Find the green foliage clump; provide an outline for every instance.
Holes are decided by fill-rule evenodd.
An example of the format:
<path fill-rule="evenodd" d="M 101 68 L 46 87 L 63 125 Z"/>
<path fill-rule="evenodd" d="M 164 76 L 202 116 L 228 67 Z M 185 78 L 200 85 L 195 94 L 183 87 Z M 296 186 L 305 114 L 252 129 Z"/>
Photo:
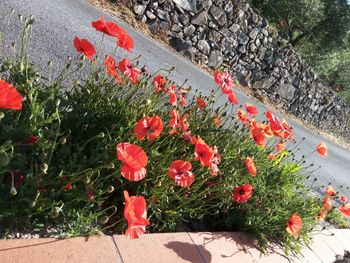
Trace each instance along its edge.
<path fill-rule="evenodd" d="M 127 190 L 132 195 L 141 195 L 146 198 L 148 219 L 151 223 L 148 231 L 155 232 L 177 231 L 181 225 L 199 220 L 206 223 L 208 228 L 216 230 L 245 230 L 254 233 L 260 240 L 262 247 L 271 240 L 297 252 L 302 244 L 309 242 L 309 234 L 316 223 L 317 215 L 321 207 L 320 201 L 305 184 L 306 177 L 302 173 L 300 164 L 288 161 L 292 154 L 286 150 L 276 155 L 272 161 L 267 158 L 274 148 L 276 141 L 271 140 L 265 148 L 258 147 L 251 138 L 247 126 L 236 121 L 234 117 L 236 109 L 229 103 L 217 107 L 218 90 L 214 90 L 209 97 L 203 97 L 208 105 L 200 110 L 196 105 L 194 96 L 186 107 L 177 106 L 181 117 L 187 113 L 191 135 L 200 136 L 209 146 L 216 146 L 221 159 L 218 175 L 212 175 L 207 167 L 200 166 L 194 159 L 194 147 L 185 133 L 169 134 L 170 112 L 173 108 L 166 93 L 155 93 L 152 81 L 154 75 L 144 73 L 136 84 L 120 74 L 123 83 L 116 83 L 96 61 L 91 63 L 78 58 L 68 61 L 56 79 L 45 80 L 25 58 L 18 61 L 7 60 L 1 64 L 1 77 L 17 88 L 24 98 L 22 111 L 1 110 L 4 114 L 0 127 L 0 190 L 2 194 L 0 201 L 0 223 L 3 235 L 16 229 L 25 229 L 39 233 L 50 227 L 60 228 L 68 236 L 97 234 L 100 230 L 109 233 L 122 233 L 126 226 L 123 214 L 124 204 L 123 191 Z M 148 155 L 147 174 L 143 180 L 136 182 L 129 181 L 122 177 L 120 171 L 122 164 L 116 157 L 116 144 L 127 142 L 140 146 Z M 134 126 L 142 117 L 159 115 L 164 123 L 164 129 L 159 138 L 151 141 L 135 139 Z M 167 174 L 170 164 L 175 160 L 191 161 L 195 180 L 189 187 L 178 187 Z M 232 199 L 233 188 L 250 183 L 253 187 L 252 197 L 245 203 L 237 203 Z M 297 239 L 286 232 L 287 222 L 293 213 L 298 213 L 304 224 Z M 246 157 L 253 157 L 257 170 L 257 176 L 253 177 L 247 170 L 245 163 Z M 86 77 L 77 79 L 66 77 L 78 75 L 87 66 L 90 72 Z M 223 125 L 213 122 L 213 117 L 219 117 Z"/>

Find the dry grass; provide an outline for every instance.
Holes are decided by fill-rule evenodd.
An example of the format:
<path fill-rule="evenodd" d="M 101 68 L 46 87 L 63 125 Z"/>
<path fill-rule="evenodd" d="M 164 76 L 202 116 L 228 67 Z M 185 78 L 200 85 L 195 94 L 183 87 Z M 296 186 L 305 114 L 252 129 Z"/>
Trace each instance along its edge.
<path fill-rule="evenodd" d="M 146 35 L 151 37 L 166 46 L 174 52 L 182 56 L 179 52 L 175 51 L 173 47 L 170 46 L 168 37 L 165 29 L 161 29 L 153 33 L 146 24 L 136 19 L 136 16 L 128 5 L 128 0 L 120 0 L 116 3 L 112 3 L 111 1 L 107 0 L 87 0 L 92 4 L 101 10 L 114 16 L 119 18 L 133 27 L 138 31 Z M 309 130 L 315 133 L 320 134 L 325 137 L 334 142 L 350 150 L 350 142 L 348 142 L 343 138 L 339 136 L 335 135 L 328 131 L 322 130 L 314 126 L 304 122 L 289 113 L 279 105 L 272 102 L 267 99 L 260 93 L 258 89 L 251 89 L 250 87 L 241 85 L 236 85 L 249 97 L 260 101 L 270 110 L 276 110 L 281 113 L 282 113 L 300 125 L 305 127 Z M 195 65 L 212 74 L 214 73 L 214 70 L 210 68 L 206 65 L 202 65 L 198 63 L 190 61 Z"/>

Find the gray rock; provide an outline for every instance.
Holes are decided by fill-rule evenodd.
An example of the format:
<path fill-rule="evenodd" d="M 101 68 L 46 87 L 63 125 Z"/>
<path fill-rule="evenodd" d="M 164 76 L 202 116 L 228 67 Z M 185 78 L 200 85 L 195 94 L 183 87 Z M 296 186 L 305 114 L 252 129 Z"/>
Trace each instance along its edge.
<path fill-rule="evenodd" d="M 225 5 L 224 10 L 226 13 L 232 13 L 233 11 L 233 7 L 234 9 L 233 3 L 230 1 Z"/>
<path fill-rule="evenodd" d="M 212 5 L 212 3 L 213 5 L 212 0 L 198 0 L 197 3 L 198 1 L 197 8 L 198 10 L 202 10 L 204 8 L 208 10 Z"/>
<path fill-rule="evenodd" d="M 218 44 L 221 40 L 222 39 L 222 35 L 218 32 L 214 30 L 211 30 L 209 33 L 208 37 L 208 41 L 209 39 L 210 41 Z"/>
<path fill-rule="evenodd" d="M 259 28 L 253 28 L 251 32 L 249 33 L 249 37 L 254 40 L 255 40 L 257 36 L 260 31 Z"/>
<path fill-rule="evenodd" d="M 146 8 L 144 7 L 146 6 L 140 5 L 135 5 L 133 8 L 134 12 L 138 15 L 143 15 L 144 12 Z"/>
<path fill-rule="evenodd" d="M 210 54 L 208 65 L 210 67 L 216 68 L 220 66 L 223 62 L 223 56 L 221 52 L 217 50 L 213 51 Z"/>
<path fill-rule="evenodd" d="M 150 11 L 146 11 L 146 16 L 151 20 L 157 19 L 156 18 L 156 16 Z"/>
<path fill-rule="evenodd" d="M 212 16 L 213 16 L 214 21 L 216 21 L 221 27 L 225 25 L 226 25 L 227 19 L 225 12 L 220 8 L 214 5 L 212 5 L 209 11 Z"/>
<path fill-rule="evenodd" d="M 197 13 L 197 7 L 196 9 L 197 3 L 197 1 L 195 0 L 172 0 L 176 5 L 185 10 L 190 12 Z"/>
<path fill-rule="evenodd" d="M 177 33 L 181 31 L 182 28 L 177 24 L 174 24 L 171 29 L 172 32 L 177 32 Z"/>
<path fill-rule="evenodd" d="M 238 19 L 242 19 L 245 15 L 245 12 L 243 10 L 239 10 L 238 14 L 237 15 Z"/>
<path fill-rule="evenodd" d="M 239 52 L 244 54 L 245 52 L 246 54 L 246 46 L 240 46 L 238 49 Z"/>
<path fill-rule="evenodd" d="M 284 84 L 279 87 L 278 92 L 281 97 L 287 100 L 292 100 L 294 98 L 294 94 L 296 90 L 296 89 L 293 85 L 289 84 Z"/>
<path fill-rule="evenodd" d="M 256 88 L 262 89 L 265 90 L 269 89 L 272 85 L 274 85 L 276 81 L 275 78 L 271 77 L 268 77 L 270 78 L 260 80 L 255 83 Z"/>
<path fill-rule="evenodd" d="M 241 35 L 239 38 L 239 44 L 244 45 L 246 45 L 249 41 L 249 37 L 246 35 Z"/>
<path fill-rule="evenodd" d="M 230 28 L 229 29 L 231 32 L 236 33 L 239 31 L 240 27 L 238 24 L 232 24 Z"/>
<path fill-rule="evenodd" d="M 208 15 L 206 11 L 204 9 L 203 11 L 199 13 L 195 16 L 193 18 L 191 22 L 192 24 L 200 26 L 206 24 L 207 24 L 208 20 Z"/>
<path fill-rule="evenodd" d="M 198 49 L 204 53 L 204 54 L 208 55 L 210 51 L 210 47 L 207 41 L 203 40 L 199 40 L 197 44 Z"/>
<path fill-rule="evenodd" d="M 190 36 L 194 33 L 196 28 L 194 27 L 196 26 L 191 25 L 189 26 L 184 28 L 184 31 L 185 35 Z"/>

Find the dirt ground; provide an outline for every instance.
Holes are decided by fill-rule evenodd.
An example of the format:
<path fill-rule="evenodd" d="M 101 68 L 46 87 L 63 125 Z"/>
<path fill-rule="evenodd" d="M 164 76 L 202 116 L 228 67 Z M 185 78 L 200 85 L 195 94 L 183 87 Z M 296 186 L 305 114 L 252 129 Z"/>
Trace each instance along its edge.
<path fill-rule="evenodd" d="M 138 31 L 157 40 L 168 48 L 177 53 L 174 48 L 170 46 L 166 32 L 151 32 L 147 25 L 136 19 L 136 17 L 132 10 L 127 6 L 127 0 L 120 0 L 114 4 L 109 0 L 87 0 L 92 4 L 101 10 L 124 21 L 135 28 Z M 261 95 L 257 89 L 252 90 L 250 87 L 243 86 L 236 83 L 236 86 L 240 89 L 247 95 L 251 98 L 257 99 L 262 102 L 266 107 L 272 111 L 277 111 L 284 114 L 294 121 L 301 125 L 305 127 L 309 130 L 321 135 L 338 144 L 350 150 L 350 142 L 348 142 L 344 139 L 329 132 L 321 130 L 312 125 L 303 122 L 299 119 L 285 111 L 282 107 L 271 102 Z M 200 65 L 191 61 L 195 65 L 209 72 L 209 73 L 213 73 L 214 71 L 208 67 Z M 178 55 L 182 56 L 181 54 Z"/>

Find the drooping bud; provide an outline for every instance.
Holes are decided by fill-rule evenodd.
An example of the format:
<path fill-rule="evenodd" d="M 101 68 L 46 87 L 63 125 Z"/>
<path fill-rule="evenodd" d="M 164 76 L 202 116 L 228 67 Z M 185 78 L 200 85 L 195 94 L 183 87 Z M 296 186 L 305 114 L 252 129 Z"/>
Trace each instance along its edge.
<path fill-rule="evenodd" d="M 5 153 L 0 153 L 0 166 L 6 166 L 8 165 L 10 161 L 10 157 Z"/>
<path fill-rule="evenodd" d="M 59 216 L 59 209 L 56 209 L 56 208 L 48 213 L 50 214 L 48 215 L 52 218 L 55 218 Z"/>
<path fill-rule="evenodd" d="M 67 140 L 66 137 L 62 137 L 59 139 L 59 143 L 62 145 L 66 144 Z"/>
<path fill-rule="evenodd" d="M 13 185 L 10 190 L 10 194 L 13 196 L 16 196 L 17 195 L 17 191 L 15 187 Z"/>
<path fill-rule="evenodd" d="M 90 177 L 85 177 L 83 180 L 84 184 L 89 184 L 90 182 Z"/>
<path fill-rule="evenodd" d="M 108 222 L 109 218 L 108 216 L 103 216 L 98 219 L 98 223 L 104 225 L 102 224 L 106 224 Z"/>
<path fill-rule="evenodd" d="M 107 191 L 108 193 L 112 193 L 114 191 L 114 187 L 112 186 L 108 186 Z"/>
<path fill-rule="evenodd" d="M 48 166 L 49 165 L 45 163 L 41 163 L 43 164 L 40 164 L 40 170 L 45 174 L 47 174 Z"/>
<path fill-rule="evenodd" d="M 116 166 L 112 163 L 110 163 L 105 167 L 108 169 L 114 169 L 115 167 Z"/>
<path fill-rule="evenodd" d="M 95 136 L 98 138 L 102 138 L 106 135 L 102 132 L 101 132 Z"/>

